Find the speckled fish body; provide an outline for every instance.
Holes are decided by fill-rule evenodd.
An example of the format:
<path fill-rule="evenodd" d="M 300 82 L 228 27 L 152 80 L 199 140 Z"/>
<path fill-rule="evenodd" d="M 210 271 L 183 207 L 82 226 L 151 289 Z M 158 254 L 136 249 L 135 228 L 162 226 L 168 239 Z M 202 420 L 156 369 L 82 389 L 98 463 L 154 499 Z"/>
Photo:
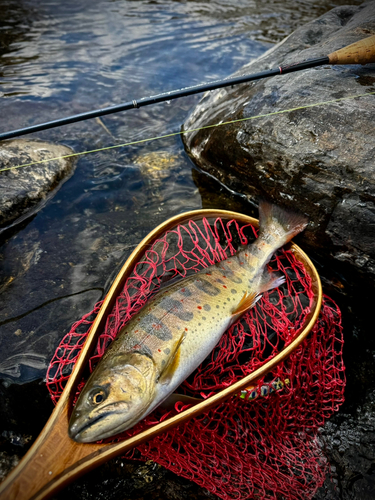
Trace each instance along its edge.
<path fill-rule="evenodd" d="M 69 433 L 71 438 L 80 442 L 90 442 L 112 436 L 133 426 L 167 398 L 201 363 L 213 349 L 229 326 L 254 305 L 264 291 L 279 286 L 285 279 L 271 276 L 264 268 L 274 252 L 305 227 L 306 221 L 303 217 L 291 215 L 271 205 L 263 204 L 260 208 L 260 234 L 256 241 L 226 260 L 209 267 L 162 290 L 135 316 L 123 328 L 108 349 L 86 384 L 74 409 L 70 423 Z"/>

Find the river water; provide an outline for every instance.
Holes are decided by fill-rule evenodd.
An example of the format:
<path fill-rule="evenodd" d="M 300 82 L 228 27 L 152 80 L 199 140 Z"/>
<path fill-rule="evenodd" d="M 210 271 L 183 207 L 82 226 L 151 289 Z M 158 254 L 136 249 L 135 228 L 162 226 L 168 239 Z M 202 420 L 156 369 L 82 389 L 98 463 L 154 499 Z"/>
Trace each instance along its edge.
<path fill-rule="evenodd" d="M 264 2 L 253 0 L 180 1 L 176 0 L 89 0 L 56 2 L 52 0 L 2 0 L 0 16 L 1 98 L 0 130 L 8 130 L 225 77 L 260 55 L 303 23 L 310 21 L 335 6 L 350 3 L 340 0 L 275 0 Z M 20 387 L 33 383 L 39 397 L 29 402 L 31 419 L 38 422 L 29 433 L 43 425 L 50 406 L 39 418 L 37 401 L 47 399 L 39 382 L 59 342 L 70 326 L 100 300 L 132 249 L 151 229 L 171 216 L 192 209 L 214 207 L 254 213 L 254 206 L 250 201 L 230 192 L 196 169 L 184 151 L 181 137 L 177 136 L 82 156 L 76 162 L 75 171 L 37 215 L 1 242 L 0 259 L 0 375 L 4 394 L 22 394 Z M 109 116 L 34 134 L 29 137 L 68 145 L 76 151 L 85 151 L 177 132 L 200 96 L 191 96 L 171 102 Z M 28 433 L 16 426 L 23 420 L 21 406 L 10 396 L 8 410 L 12 415 L 13 425 L 5 418 L 0 430 L 8 447 L 10 427 L 21 436 Z"/>

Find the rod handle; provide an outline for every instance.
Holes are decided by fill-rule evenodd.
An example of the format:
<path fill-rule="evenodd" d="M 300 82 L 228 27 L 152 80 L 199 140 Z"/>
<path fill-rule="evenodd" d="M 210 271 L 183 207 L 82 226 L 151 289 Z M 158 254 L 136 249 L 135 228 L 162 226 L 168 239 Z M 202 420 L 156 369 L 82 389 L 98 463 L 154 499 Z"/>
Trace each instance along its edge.
<path fill-rule="evenodd" d="M 360 64 L 364 65 L 370 63 L 375 63 L 375 35 L 371 36 L 363 39 L 348 46 L 342 48 L 328 55 L 330 65 L 341 64 L 339 65 L 352 64 Z"/>

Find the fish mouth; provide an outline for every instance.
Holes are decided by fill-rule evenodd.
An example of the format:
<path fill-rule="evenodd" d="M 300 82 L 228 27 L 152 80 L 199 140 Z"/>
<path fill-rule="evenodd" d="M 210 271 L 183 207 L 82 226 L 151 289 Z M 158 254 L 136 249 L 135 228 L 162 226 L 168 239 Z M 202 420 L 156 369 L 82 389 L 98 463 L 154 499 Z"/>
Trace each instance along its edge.
<path fill-rule="evenodd" d="M 119 408 L 119 403 L 108 405 L 100 410 L 100 413 L 92 417 L 78 417 L 76 421 L 74 421 L 74 412 L 73 412 L 69 426 L 68 433 L 70 438 L 75 441 L 81 443 L 90 443 L 115 436 L 117 434 L 126 430 L 136 423 L 138 415 L 131 414 L 131 417 L 127 417 L 126 412 L 128 409 L 128 405 L 123 405 Z M 116 415 L 117 417 L 114 421 L 105 423 L 98 428 L 97 424 Z M 116 406 L 111 410 L 109 408 Z M 118 417 L 122 415 L 122 419 Z"/>
<path fill-rule="evenodd" d="M 117 418 L 110 426 L 110 421 L 106 426 L 97 428 L 97 424 L 115 415 L 125 415 L 120 409 L 109 411 L 103 408 L 100 413 L 93 417 L 86 417 L 83 419 L 77 419 L 77 421 L 69 424 L 68 434 L 71 439 L 77 442 L 84 443 L 94 442 L 109 437 L 113 436 L 121 431 L 121 429 L 126 423 L 127 418 L 119 423 Z M 73 412 L 72 419 L 75 417 Z"/>

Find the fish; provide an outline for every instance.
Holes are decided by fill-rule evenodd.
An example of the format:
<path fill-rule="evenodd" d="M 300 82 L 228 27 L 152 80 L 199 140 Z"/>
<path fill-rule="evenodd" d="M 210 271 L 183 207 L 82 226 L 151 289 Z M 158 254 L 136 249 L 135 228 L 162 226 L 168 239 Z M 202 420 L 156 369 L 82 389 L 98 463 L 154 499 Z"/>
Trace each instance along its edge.
<path fill-rule="evenodd" d="M 232 256 L 161 289 L 143 307 L 120 331 L 106 351 L 84 386 L 73 409 L 69 423 L 68 432 L 70 438 L 79 443 L 90 443 L 115 436 L 131 428 L 171 397 L 176 389 L 203 361 L 216 346 L 226 330 L 257 303 L 264 292 L 279 287 L 286 278 L 270 271 L 266 267 L 272 255 L 306 227 L 308 222 L 305 216 L 291 212 L 264 201 L 259 204 L 259 236 L 253 243 L 245 246 Z"/>

